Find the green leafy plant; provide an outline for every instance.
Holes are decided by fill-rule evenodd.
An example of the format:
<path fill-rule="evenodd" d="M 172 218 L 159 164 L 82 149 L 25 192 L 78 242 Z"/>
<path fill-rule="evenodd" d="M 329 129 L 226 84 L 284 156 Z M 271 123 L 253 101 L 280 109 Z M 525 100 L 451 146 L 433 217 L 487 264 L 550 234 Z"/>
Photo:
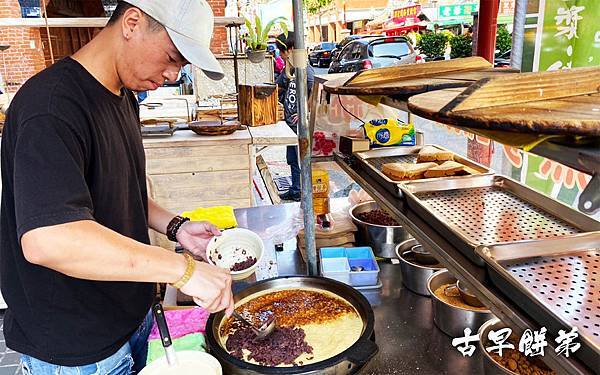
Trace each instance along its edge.
<path fill-rule="evenodd" d="M 429 58 L 433 59 L 436 58 L 443 57 L 445 52 L 446 46 L 448 42 L 448 36 L 444 33 L 428 33 L 422 35 L 418 45 L 420 52 L 424 54 Z"/>
<path fill-rule="evenodd" d="M 303 2 L 305 8 L 309 14 L 314 14 L 318 13 L 321 9 L 329 5 L 334 0 L 304 0 Z"/>
<path fill-rule="evenodd" d="M 501 54 L 511 49 L 512 43 L 512 38 L 511 34 L 507 31 L 506 25 L 499 25 L 497 29 L 496 38 L 496 50 L 499 50 L 500 55 Z"/>
<path fill-rule="evenodd" d="M 268 35 L 272 28 L 276 25 L 280 26 L 286 36 L 288 35 L 287 20 L 285 17 L 277 17 L 269 21 L 263 29 L 261 19 L 257 15 L 255 18 L 254 26 L 248 18 L 245 18 L 245 23 L 249 33 L 244 38 L 248 49 L 254 51 L 264 51 L 267 49 Z"/>
<path fill-rule="evenodd" d="M 472 56 L 472 37 L 469 35 L 457 35 L 450 38 L 451 54 L 450 54 L 451 58 L 459 58 Z"/>

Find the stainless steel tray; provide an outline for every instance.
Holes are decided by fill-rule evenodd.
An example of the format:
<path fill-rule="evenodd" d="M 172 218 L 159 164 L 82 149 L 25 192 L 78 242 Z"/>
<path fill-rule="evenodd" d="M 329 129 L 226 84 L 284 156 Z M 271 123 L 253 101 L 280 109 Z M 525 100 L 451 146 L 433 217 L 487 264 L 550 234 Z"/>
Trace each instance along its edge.
<path fill-rule="evenodd" d="M 577 327 L 582 347 L 574 354 L 593 369 L 600 369 L 600 231 L 575 236 L 568 238 L 556 238 L 545 241 L 526 242 L 480 247 L 475 252 L 485 260 L 492 281 L 505 294 L 526 311 L 539 324 L 547 328 L 549 337 L 555 337 L 561 329 L 569 332 L 572 327 Z"/>
<path fill-rule="evenodd" d="M 359 162 L 366 166 L 366 170 L 372 177 L 389 191 L 397 197 L 401 197 L 402 193 L 399 185 L 408 181 L 394 181 L 381 172 L 382 164 L 399 162 L 410 163 L 416 163 L 417 156 L 419 152 L 424 146 L 402 147 L 390 147 L 355 153 Z M 484 174 L 492 174 L 493 172 L 488 168 L 454 153 L 454 160 L 466 166 L 473 175 Z M 451 176 L 447 177 L 432 178 L 409 181 L 420 181 L 424 180 L 429 181 L 456 179 L 461 179 L 468 176 Z M 450 151 L 438 145 L 427 145 L 435 147 L 443 151 Z"/>
<path fill-rule="evenodd" d="M 501 176 L 484 175 L 482 176 L 470 176 L 460 179 L 437 181 L 424 181 L 408 182 L 400 185 L 408 204 L 418 215 L 431 224 L 471 260 L 482 267 L 485 263 L 474 251 L 476 247 L 533 240 L 542 240 L 587 232 L 600 231 L 600 222 L 557 201 L 533 190 L 511 179 Z"/>

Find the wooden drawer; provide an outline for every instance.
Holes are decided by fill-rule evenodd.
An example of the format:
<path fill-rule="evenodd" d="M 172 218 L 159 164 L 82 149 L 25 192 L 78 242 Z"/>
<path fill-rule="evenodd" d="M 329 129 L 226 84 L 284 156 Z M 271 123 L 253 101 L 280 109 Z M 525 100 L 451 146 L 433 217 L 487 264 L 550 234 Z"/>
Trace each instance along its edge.
<path fill-rule="evenodd" d="M 154 175 L 194 172 L 227 171 L 225 170 L 244 170 L 248 171 L 250 168 L 249 155 L 221 155 L 219 156 L 193 157 L 179 158 L 151 159 L 146 159 L 146 170 L 147 174 Z"/>
<path fill-rule="evenodd" d="M 158 202 L 165 204 L 170 201 L 182 202 L 203 200 L 210 201 L 229 199 L 248 198 L 251 193 L 251 188 L 249 170 L 201 172 L 154 175 L 149 176 L 152 185 L 153 195 Z"/>

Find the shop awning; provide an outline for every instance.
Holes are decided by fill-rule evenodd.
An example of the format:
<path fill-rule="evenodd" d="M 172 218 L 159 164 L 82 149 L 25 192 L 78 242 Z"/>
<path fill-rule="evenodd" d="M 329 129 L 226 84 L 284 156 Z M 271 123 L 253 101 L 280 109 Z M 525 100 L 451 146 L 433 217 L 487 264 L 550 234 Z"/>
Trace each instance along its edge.
<path fill-rule="evenodd" d="M 391 27 L 386 29 L 381 30 L 381 32 L 386 34 L 388 36 L 394 36 L 399 35 L 413 31 L 414 31 L 427 28 L 427 23 L 423 22 L 423 23 L 414 24 L 395 27 Z"/>

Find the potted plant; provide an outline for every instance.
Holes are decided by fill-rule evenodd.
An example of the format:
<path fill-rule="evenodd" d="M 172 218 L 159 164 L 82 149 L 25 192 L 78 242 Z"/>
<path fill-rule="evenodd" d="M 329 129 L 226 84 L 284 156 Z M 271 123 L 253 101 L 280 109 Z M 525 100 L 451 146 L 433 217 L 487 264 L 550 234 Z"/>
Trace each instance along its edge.
<path fill-rule="evenodd" d="M 271 20 L 263 27 L 260 19 L 257 15 L 253 26 L 249 19 L 245 18 L 245 22 L 248 32 L 244 38 L 247 46 L 246 49 L 246 54 L 249 60 L 254 63 L 259 63 L 263 61 L 267 50 L 268 34 L 275 25 L 279 25 L 287 37 L 288 30 L 285 17 L 277 17 Z"/>

